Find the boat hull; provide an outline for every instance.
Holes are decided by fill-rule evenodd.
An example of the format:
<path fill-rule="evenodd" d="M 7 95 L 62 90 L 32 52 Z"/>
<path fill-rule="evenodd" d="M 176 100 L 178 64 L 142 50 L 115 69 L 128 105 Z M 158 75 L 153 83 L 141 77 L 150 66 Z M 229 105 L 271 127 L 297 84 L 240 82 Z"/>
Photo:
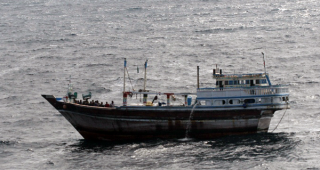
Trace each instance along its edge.
<path fill-rule="evenodd" d="M 192 119 L 189 119 L 192 109 L 191 107 L 148 107 L 144 106 L 130 107 L 117 107 L 113 108 L 99 107 L 60 102 L 56 101 L 54 97 L 49 95 L 43 95 L 75 128 L 86 140 L 125 141 L 153 139 L 186 138 L 184 137 L 199 139 L 210 139 L 228 135 L 232 135 L 247 134 L 261 132 L 267 132 L 273 115 L 276 110 L 264 110 L 244 108 L 226 109 L 213 109 L 199 106 L 194 109 Z"/>

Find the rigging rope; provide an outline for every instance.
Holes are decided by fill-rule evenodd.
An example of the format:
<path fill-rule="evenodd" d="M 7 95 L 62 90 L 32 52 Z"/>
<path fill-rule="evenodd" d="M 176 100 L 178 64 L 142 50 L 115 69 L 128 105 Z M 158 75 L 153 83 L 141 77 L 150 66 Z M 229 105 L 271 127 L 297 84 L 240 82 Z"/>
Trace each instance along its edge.
<path fill-rule="evenodd" d="M 287 110 L 288 106 L 288 102 L 287 101 L 287 106 L 285 111 L 283 115 L 277 125 L 272 131 L 271 133 L 275 131 L 282 120 Z"/>
<path fill-rule="evenodd" d="M 130 83 L 133 90 L 134 91 L 135 91 L 131 82 L 131 80 L 127 67 L 126 68 L 126 69 Z"/>

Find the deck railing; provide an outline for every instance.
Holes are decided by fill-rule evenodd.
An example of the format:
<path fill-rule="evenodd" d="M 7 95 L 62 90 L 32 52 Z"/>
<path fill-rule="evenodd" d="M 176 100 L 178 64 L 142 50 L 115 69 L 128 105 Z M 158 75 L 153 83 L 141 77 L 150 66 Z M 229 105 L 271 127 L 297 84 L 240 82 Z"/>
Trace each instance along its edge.
<path fill-rule="evenodd" d="M 260 86 L 242 87 L 237 87 L 219 88 L 199 88 L 198 91 L 221 91 L 243 91 L 248 94 L 251 95 L 273 95 L 278 94 L 289 93 L 289 90 L 288 85 L 275 85 L 271 86 Z"/>

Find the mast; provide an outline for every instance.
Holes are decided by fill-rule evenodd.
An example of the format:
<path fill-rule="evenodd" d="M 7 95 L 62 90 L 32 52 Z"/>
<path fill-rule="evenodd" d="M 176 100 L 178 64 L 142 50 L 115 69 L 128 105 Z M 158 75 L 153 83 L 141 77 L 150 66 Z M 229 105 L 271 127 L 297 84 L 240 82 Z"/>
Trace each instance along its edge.
<path fill-rule="evenodd" d="M 126 63 L 126 58 L 124 58 L 124 76 L 123 91 L 123 106 L 127 106 L 127 94 L 128 94 L 125 90 L 125 81 L 126 71 L 126 67 L 127 61 Z"/>
<path fill-rule="evenodd" d="M 123 92 L 125 92 L 125 80 L 126 72 L 125 74 L 126 69 L 126 65 L 127 61 L 126 63 L 126 58 L 124 58 L 124 79 L 123 88 Z"/>
<path fill-rule="evenodd" d="M 146 91 L 146 76 L 147 68 L 147 64 L 148 60 L 146 60 L 145 65 L 145 69 L 144 82 L 144 91 Z"/>
<path fill-rule="evenodd" d="M 267 80 L 269 85 L 271 86 L 272 85 L 270 80 L 266 72 L 265 62 L 264 53 L 262 52 L 263 57 L 264 65 L 265 76 Z"/>
<path fill-rule="evenodd" d="M 197 66 L 197 88 L 199 89 L 200 88 L 199 83 L 199 66 Z"/>
<path fill-rule="evenodd" d="M 265 62 L 264 53 L 262 52 L 264 64 L 264 68 L 265 74 L 266 76 L 266 71 Z"/>
<path fill-rule="evenodd" d="M 73 92 L 73 86 L 71 82 L 71 76 L 70 74 L 68 88 L 67 95 L 74 93 Z"/>

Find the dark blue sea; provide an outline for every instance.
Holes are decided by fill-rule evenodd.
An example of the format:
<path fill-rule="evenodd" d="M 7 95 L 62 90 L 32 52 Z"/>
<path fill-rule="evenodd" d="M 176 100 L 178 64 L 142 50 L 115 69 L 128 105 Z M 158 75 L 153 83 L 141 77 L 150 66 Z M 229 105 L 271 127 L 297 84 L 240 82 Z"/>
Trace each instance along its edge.
<path fill-rule="evenodd" d="M 0 0 L 0 165 L 0 169 L 142 169 L 320 169 L 320 26 L 320 2 L 315 0 L 230 0 L 86 0 Z M 41 94 L 52 94 L 59 98 L 66 94 L 70 76 L 75 90 L 80 94 L 91 91 L 94 99 L 105 102 L 114 100 L 117 105 L 121 105 L 123 85 L 123 61 L 126 57 L 128 61 L 127 67 L 132 82 L 127 81 L 127 89 L 143 89 L 143 64 L 148 59 L 147 82 L 147 89 L 164 92 L 196 92 L 196 68 L 200 65 L 200 87 L 213 87 L 212 70 L 217 65 L 226 73 L 259 73 L 264 71 L 261 51 L 265 54 L 267 71 L 273 84 L 288 84 L 290 89 L 290 101 L 291 109 L 276 112 L 271 123 L 269 133 L 239 136 L 229 136 L 213 140 L 199 141 L 195 140 L 183 141 L 178 139 L 120 143 L 95 143 L 84 140 L 66 119 L 41 97 Z"/>

